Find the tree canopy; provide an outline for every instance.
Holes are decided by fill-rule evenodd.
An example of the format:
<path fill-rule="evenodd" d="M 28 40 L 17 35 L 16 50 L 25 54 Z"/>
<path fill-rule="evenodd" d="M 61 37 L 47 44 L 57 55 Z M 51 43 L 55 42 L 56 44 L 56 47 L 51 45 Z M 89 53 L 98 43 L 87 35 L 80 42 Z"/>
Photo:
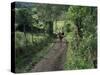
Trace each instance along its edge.
<path fill-rule="evenodd" d="M 38 55 L 35 59 L 35 55 L 42 51 L 46 51 L 43 49 L 47 46 L 49 48 L 51 42 L 54 43 L 54 41 L 58 39 L 58 35 L 63 32 L 64 34 L 64 38 L 68 45 L 66 49 L 67 50 L 66 57 L 67 57 L 64 65 L 64 69 L 80 69 L 97 67 L 97 7 L 83 6 L 64 5 L 53 4 L 31 3 L 17 2 L 16 4 L 15 11 L 15 24 L 16 32 L 15 30 L 16 36 L 16 53 L 19 54 L 15 57 L 17 57 L 17 62 L 16 60 L 17 65 L 17 69 L 21 69 L 24 67 L 20 67 L 19 64 L 23 64 L 25 67 L 26 63 L 23 62 L 25 62 L 29 59 L 21 60 L 25 57 L 30 57 L 30 60 L 35 64 L 41 59 L 41 55 L 39 58 Z M 20 59 L 21 63 L 18 62 Z M 48 50 L 47 47 L 46 49 Z M 34 60 L 33 58 L 34 56 Z M 38 60 L 35 60 L 36 59 Z"/>

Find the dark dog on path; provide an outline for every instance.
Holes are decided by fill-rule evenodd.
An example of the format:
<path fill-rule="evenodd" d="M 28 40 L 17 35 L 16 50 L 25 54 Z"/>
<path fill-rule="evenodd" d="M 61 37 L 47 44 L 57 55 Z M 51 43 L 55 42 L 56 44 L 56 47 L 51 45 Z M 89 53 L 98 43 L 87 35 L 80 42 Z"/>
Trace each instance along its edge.
<path fill-rule="evenodd" d="M 61 33 L 60 31 L 58 34 L 60 41 L 61 43 L 62 41 L 62 40 L 64 37 L 64 32 Z"/>

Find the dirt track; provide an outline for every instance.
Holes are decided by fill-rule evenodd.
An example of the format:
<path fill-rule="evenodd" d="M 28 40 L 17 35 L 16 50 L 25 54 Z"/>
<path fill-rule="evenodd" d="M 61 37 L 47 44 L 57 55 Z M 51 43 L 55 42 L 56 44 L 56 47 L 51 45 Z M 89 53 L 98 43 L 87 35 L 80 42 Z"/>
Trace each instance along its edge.
<path fill-rule="evenodd" d="M 50 48 L 49 52 L 40 62 L 35 65 L 35 67 L 30 71 L 35 72 L 39 72 L 48 71 L 52 71 L 63 70 L 64 66 L 64 63 L 66 55 L 66 50 L 67 52 L 66 48 L 67 46 L 65 40 L 64 40 L 61 42 L 57 39 L 54 45 L 52 45 L 54 46 Z"/>

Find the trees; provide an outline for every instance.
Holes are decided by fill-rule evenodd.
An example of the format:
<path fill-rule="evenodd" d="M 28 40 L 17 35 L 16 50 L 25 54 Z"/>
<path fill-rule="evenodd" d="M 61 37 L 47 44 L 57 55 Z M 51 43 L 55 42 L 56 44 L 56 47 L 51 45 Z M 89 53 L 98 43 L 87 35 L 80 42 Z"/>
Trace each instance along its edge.
<path fill-rule="evenodd" d="M 70 58 L 67 58 L 69 63 L 66 64 L 70 65 L 69 68 L 72 69 L 88 68 L 92 68 L 95 64 L 96 66 L 97 58 L 96 60 L 97 52 L 97 15 L 97 8 L 93 7 L 74 6 L 58 5 L 52 4 L 54 5 L 48 4 L 24 4 L 24 2 L 21 6 L 20 3 L 16 8 L 16 29 L 17 35 L 16 39 L 18 40 L 17 44 L 22 42 L 20 40 L 24 39 L 25 37 L 25 43 L 20 44 L 18 44 L 22 46 L 23 44 L 28 47 L 23 47 L 21 48 L 25 51 L 26 49 L 26 53 L 24 54 L 23 52 L 23 55 L 27 56 L 28 54 L 28 53 L 33 55 L 34 54 L 37 52 L 38 52 L 43 49 L 44 46 L 48 45 L 48 42 L 52 42 L 52 40 L 58 39 L 51 36 L 55 36 L 54 33 L 62 31 L 64 31 L 66 40 L 69 42 L 68 49 Z M 55 32 L 53 31 L 56 30 Z M 55 26 L 55 30 L 54 28 Z M 17 32 L 18 31 L 20 32 Z"/>
<path fill-rule="evenodd" d="M 32 27 L 32 18 L 31 9 L 27 8 L 23 8 L 19 9 L 21 8 L 17 9 L 16 7 L 16 21 L 17 27 L 16 25 L 16 30 L 23 32 L 24 32 L 24 33 L 26 40 L 26 47 L 27 45 L 27 41 L 26 32 L 30 32 L 30 31 Z"/>
<path fill-rule="evenodd" d="M 78 57 L 85 60 L 81 60 L 85 63 L 84 64 L 83 66 L 87 65 L 88 67 L 92 67 L 93 65 L 93 61 L 98 59 L 96 59 L 97 53 L 97 43 L 96 45 L 97 41 L 97 8 L 93 7 L 85 7 L 79 6 L 81 7 L 77 6 L 70 6 L 69 10 L 68 8 L 67 16 L 67 20 L 72 22 L 74 27 L 74 31 L 75 31 L 72 41 L 73 39 L 72 43 L 71 41 L 73 52 L 76 52 L 74 53 L 77 59 L 78 55 L 79 56 L 81 57 Z M 81 63 L 80 63 L 80 67 L 82 66 Z M 82 62 L 80 61 L 79 61 L 77 62 Z M 94 65 L 96 65 L 95 63 Z"/>
<path fill-rule="evenodd" d="M 53 28 L 54 22 L 57 22 L 57 20 L 64 20 L 65 14 L 64 12 L 66 12 L 68 8 L 68 6 L 65 6 L 61 5 L 63 6 L 56 5 L 52 5 L 52 6 L 49 4 L 44 5 L 40 4 L 36 7 L 38 12 L 37 13 L 39 20 L 42 20 L 44 22 L 45 26 L 46 28 L 47 26 L 47 30 L 48 34 L 53 35 Z"/>

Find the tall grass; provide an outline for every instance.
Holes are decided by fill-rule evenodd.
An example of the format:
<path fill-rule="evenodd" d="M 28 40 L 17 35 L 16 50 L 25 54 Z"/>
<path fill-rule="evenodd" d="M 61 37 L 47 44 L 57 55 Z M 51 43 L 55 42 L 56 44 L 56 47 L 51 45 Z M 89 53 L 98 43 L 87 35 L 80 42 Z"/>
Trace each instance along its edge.
<path fill-rule="evenodd" d="M 32 37 L 31 33 L 27 33 L 26 35 L 26 39 L 24 33 L 22 32 L 17 32 L 15 33 L 16 35 L 15 41 L 16 55 L 16 72 L 21 72 L 25 71 L 25 69 L 27 70 L 31 68 L 29 68 L 27 69 L 25 68 L 29 65 L 33 66 L 31 65 L 35 65 L 40 59 L 42 57 L 38 55 L 37 57 L 37 53 L 43 54 L 43 51 L 45 55 L 46 51 L 43 49 L 50 44 L 47 42 L 51 41 L 51 37 L 50 39 L 49 37 L 46 33 L 45 35 L 43 34 L 34 34 Z M 33 40 L 32 42 L 32 38 L 33 36 Z M 32 62 L 32 64 L 29 63 Z"/>

